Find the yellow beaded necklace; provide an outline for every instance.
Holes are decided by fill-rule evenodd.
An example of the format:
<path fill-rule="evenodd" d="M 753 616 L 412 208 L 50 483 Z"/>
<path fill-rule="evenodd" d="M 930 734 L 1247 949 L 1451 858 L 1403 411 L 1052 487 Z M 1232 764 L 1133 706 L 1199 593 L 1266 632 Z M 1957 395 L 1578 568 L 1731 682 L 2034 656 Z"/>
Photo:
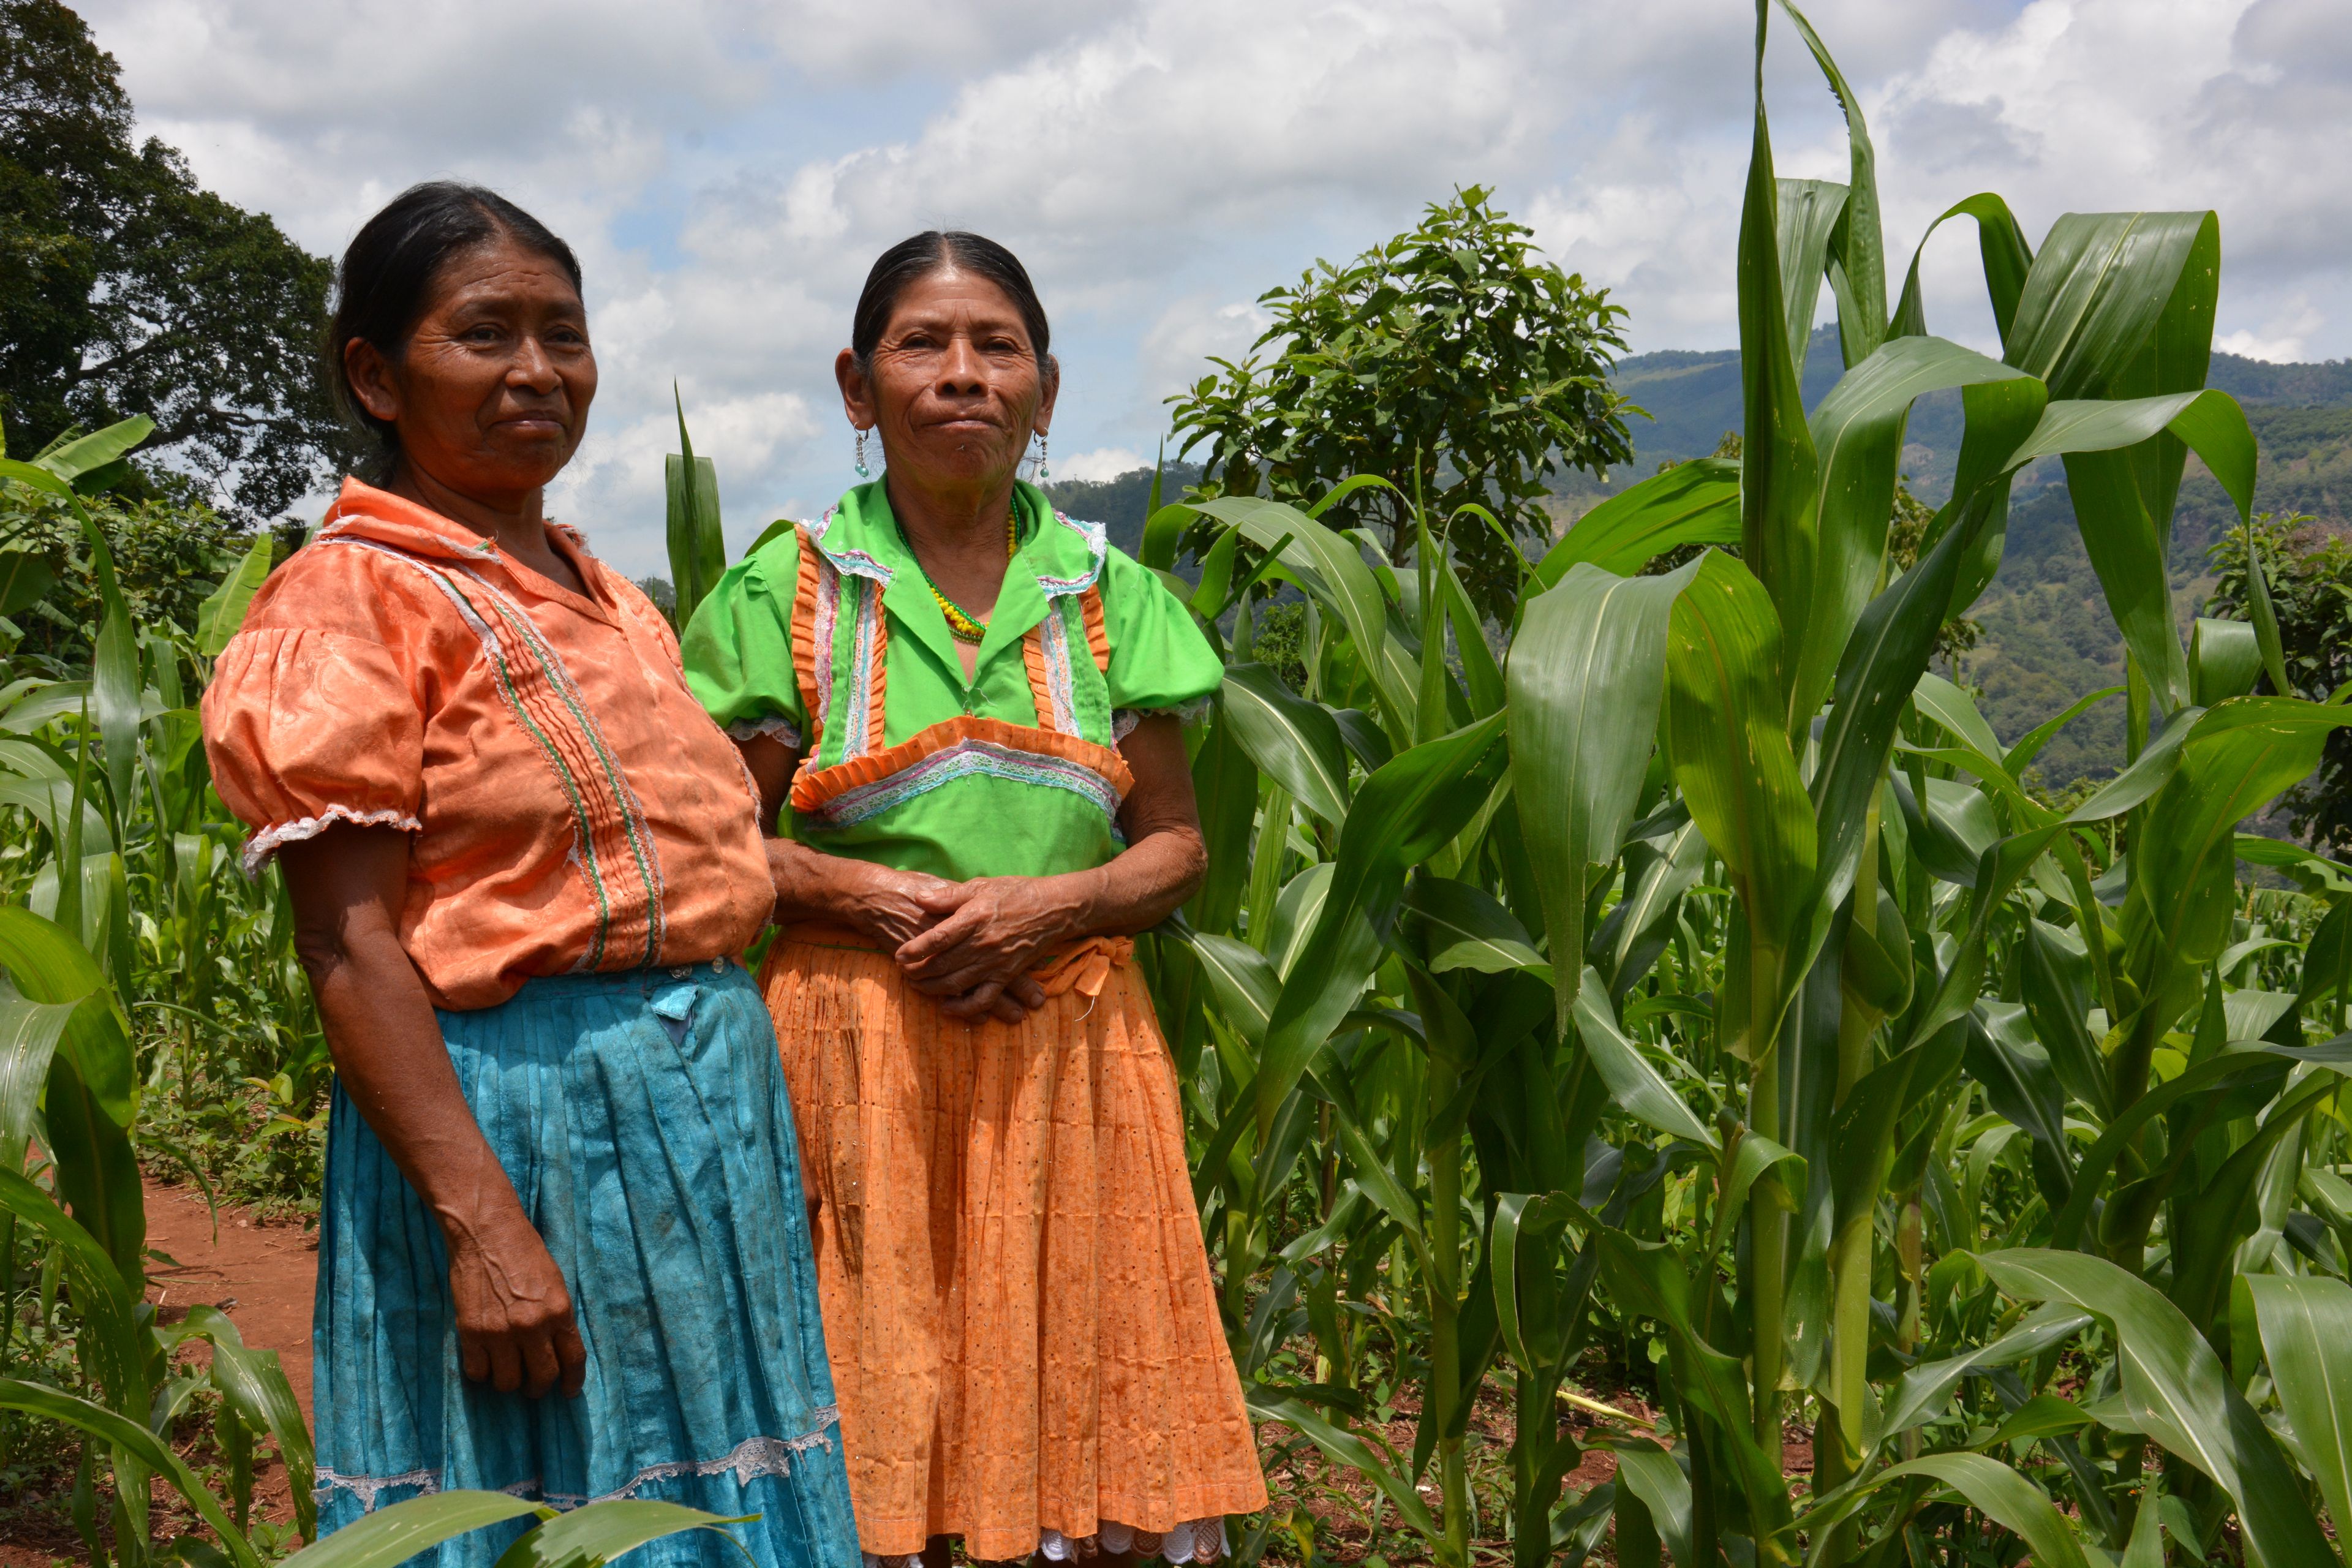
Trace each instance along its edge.
<path fill-rule="evenodd" d="M 973 645 L 982 643 L 986 633 L 986 623 L 968 613 L 940 591 L 916 556 L 916 563 L 946 621 L 951 635 L 956 640 Z M 1007 562 L 1018 552 L 1018 522 L 1017 510 L 1008 514 L 1007 531 Z M 901 524 L 898 530 L 911 557 L 916 555 Z"/>

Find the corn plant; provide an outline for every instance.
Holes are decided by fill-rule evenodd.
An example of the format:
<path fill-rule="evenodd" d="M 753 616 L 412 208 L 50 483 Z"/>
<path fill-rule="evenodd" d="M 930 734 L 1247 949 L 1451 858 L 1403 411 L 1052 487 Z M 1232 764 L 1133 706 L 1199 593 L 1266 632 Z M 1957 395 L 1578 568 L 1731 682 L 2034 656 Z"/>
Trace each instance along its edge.
<path fill-rule="evenodd" d="M 2211 213 L 2068 215 L 2033 249 L 1999 196 L 1969 197 L 2003 353 L 1997 359 L 1929 334 L 1916 263 L 1890 297 L 1871 145 L 1860 106 L 1802 15 L 1780 5 L 1845 110 L 1852 169 L 1844 184 L 1777 178 L 1760 84 L 1770 3 L 1758 5 L 1756 127 L 1737 255 L 1745 409 L 1740 458 L 1680 467 L 1613 496 L 1523 570 L 1524 591 L 1508 626 L 1473 613 L 1448 541 L 1492 520 L 1415 512 L 1410 563 L 1320 521 L 1354 480 L 1308 508 L 1235 497 L 1160 506 L 1146 529 L 1146 563 L 1166 571 L 1189 543 L 1201 581 L 1170 580 L 1228 647 L 1229 676 L 1193 759 L 1212 865 L 1152 968 L 1199 1142 L 1198 1193 L 1252 1405 L 1368 1479 L 1419 1549 L 1451 1565 L 1499 1534 L 1523 1566 L 1581 1558 L 1612 1529 L 1620 1563 L 1956 1562 L 1994 1532 L 2043 1563 L 2197 1561 L 2342 1562 L 2319 1521 L 2352 1521 L 2352 1189 L 2344 1184 L 2347 871 L 2236 828 L 2308 772 L 2348 709 L 2292 699 L 2252 552 L 2252 624 L 2205 623 L 2185 649 L 2165 563 L 2175 494 L 2192 450 L 2248 517 L 2256 453 L 2242 411 L 2203 384 L 2219 282 L 2219 225 Z M 1998 569 L 2011 480 L 2054 458 L 2130 660 L 2126 689 L 2091 694 L 2010 746 L 1928 662 L 1939 626 L 1969 607 Z M 1885 550 L 1906 415 L 1929 392 L 1958 392 L 1967 418 L 1956 479 L 1910 570 L 1891 574 Z M 2075 805 L 2051 805 L 2026 771 L 2049 737 L 2094 701 L 2128 705 L 2129 765 Z M 1658 1346 L 1660 1422 L 1566 1423 L 1579 1367 L 1636 1337 Z M 1478 1520 L 1465 1449 L 1481 1393 L 1507 1389 L 1514 1418 L 1508 1517 Z M 1307 600 L 1303 691 L 1251 659 L 1254 605 L 1277 584 Z M 1847 370 L 1810 411 L 1796 370 L 1826 280 Z M 1419 1385 L 1411 1451 L 1360 1423 Z M 2294 877 L 2260 923 L 2240 855 Z M 1616 1451 L 1612 1486 L 1563 1495 L 1586 1445 Z M 1810 1432 L 1814 1469 L 1793 1486 L 1784 1460 L 1791 1423 Z M 1643 568 L 1691 545 L 1716 546 L 1669 573 Z"/>

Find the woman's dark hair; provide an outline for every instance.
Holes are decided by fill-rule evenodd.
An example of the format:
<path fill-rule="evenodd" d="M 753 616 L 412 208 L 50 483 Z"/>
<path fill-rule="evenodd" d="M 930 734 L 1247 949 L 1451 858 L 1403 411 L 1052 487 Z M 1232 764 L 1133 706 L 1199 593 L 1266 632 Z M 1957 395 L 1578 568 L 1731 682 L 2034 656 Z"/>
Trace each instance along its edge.
<path fill-rule="evenodd" d="M 324 348 L 326 380 L 341 409 L 378 445 L 383 479 L 399 463 L 400 447 L 395 427 L 370 414 L 353 393 L 345 362 L 345 349 L 353 340 L 364 340 L 395 361 L 426 306 L 435 279 L 453 257 L 499 238 L 509 238 L 560 266 L 578 289 L 583 270 L 572 248 L 532 216 L 492 190 L 452 181 L 432 181 L 409 187 L 363 225 L 344 252 L 337 274 L 335 303 Z"/>
<path fill-rule="evenodd" d="M 884 251 L 869 271 L 853 316 L 852 353 L 862 372 L 870 369 L 871 356 L 905 289 L 927 276 L 950 268 L 972 272 L 997 285 L 1014 304 L 1022 317 L 1040 367 L 1050 367 L 1048 321 L 1034 287 L 1021 261 L 1003 245 L 970 231 L 931 231 L 912 236 Z"/>

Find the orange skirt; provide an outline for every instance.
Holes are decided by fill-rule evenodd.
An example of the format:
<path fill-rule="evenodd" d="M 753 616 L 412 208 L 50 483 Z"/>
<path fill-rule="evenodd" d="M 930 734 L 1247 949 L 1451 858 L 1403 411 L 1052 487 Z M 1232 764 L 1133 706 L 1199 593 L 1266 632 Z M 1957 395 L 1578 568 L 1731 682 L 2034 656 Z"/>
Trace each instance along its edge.
<path fill-rule="evenodd" d="M 1041 973 L 1050 1000 L 1017 1026 L 950 1018 L 856 935 L 805 928 L 779 934 L 761 974 L 781 1047 L 810 1201 L 823 1313 L 861 1544 L 869 1555 L 912 1554 L 931 1536 L 961 1535 L 970 1556 L 992 1563 L 1136 1537 L 1136 1550 L 1203 1560 L 1217 1554 L 1221 1515 L 1263 1509 L 1268 1499 L 1216 1302 L 1192 1196 L 1174 1068 L 1125 942 L 1094 941 Z"/>

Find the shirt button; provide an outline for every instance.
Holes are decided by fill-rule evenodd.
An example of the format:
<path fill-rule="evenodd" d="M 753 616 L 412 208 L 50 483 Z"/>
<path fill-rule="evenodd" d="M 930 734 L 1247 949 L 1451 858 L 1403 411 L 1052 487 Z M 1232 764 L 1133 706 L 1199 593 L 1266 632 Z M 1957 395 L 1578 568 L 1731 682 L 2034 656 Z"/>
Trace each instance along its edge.
<path fill-rule="evenodd" d="M 692 972 L 691 966 L 678 966 L 670 968 L 668 972 L 671 977 L 675 979 L 684 979 L 689 977 Z"/>

